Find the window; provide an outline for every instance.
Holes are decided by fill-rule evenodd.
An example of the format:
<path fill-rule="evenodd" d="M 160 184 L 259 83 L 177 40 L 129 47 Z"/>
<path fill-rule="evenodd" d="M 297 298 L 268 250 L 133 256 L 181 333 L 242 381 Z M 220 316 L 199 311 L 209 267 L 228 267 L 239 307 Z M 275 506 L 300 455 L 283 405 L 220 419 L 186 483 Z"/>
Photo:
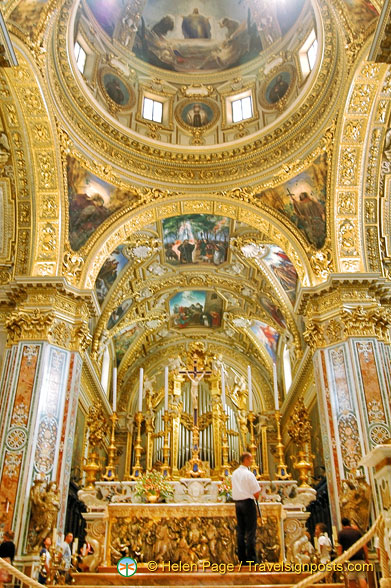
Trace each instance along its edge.
<path fill-rule="evenodd" d="M 83 74 L 85 69 L 86 59 L 87 55 L 85 51 L 78 42 L 76 42 L 74 48 L 75 57 L 77 66 L 80 72 Z"/>
<path fill-rule="evenodd" d="M 284 378 L 285 384 L 285 393 L 287 394 L 290 388 L 292 381 L 292 375 L 291 366 L 290 355 L 289 350 L 287 345 L 285 345 L 283 353 Z"/>
<path fill-rule="evenodd" d="M 232 101 L 232 122 L 236 123 L 253 117 L 252 99 L 251 96 L 246 96 L 246 97 Z"/>
<path fill-rule="evenodd" d="M 300 64 L 303 76 L 306 77 L 313 69 L 315 65 L 316 60 L 318 51 L 318 42 L 316 38 L 315 30 L 313 28 L 311 32 L 302 46 L 299 52 L 299 56 Z"/>
<path fill-rule="evenodd" d="M 315 64 L 317 53 L 318 43 L 316 39 L 315 39 L 309 48 L 307 52 L 307 57 L 310 70 L 312 71 L 313 68 Z"/>
<path fill-rule="evenodd" d="M 150 98 L 144 97 L 143 106 L 143 111 L 142 115 L 144 119 L 153 121 L 158 123 L 162 123 L 163 110 L 163 106 L 162 102 L 156 101 Z"/>

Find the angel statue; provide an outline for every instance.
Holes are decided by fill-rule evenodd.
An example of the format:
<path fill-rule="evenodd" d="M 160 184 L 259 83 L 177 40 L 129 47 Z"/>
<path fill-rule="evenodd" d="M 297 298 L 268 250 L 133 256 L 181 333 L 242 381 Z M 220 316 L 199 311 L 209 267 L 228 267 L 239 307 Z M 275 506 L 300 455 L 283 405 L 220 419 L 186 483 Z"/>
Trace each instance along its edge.
<path fill-rule="evenodd" d="M 60 505 L 60 493 L 54 480 L 46 483 L 43 479 L 37 478 L 34 482 L 30 492 L 31 508 L 31 513 L 30 530 L 32 530 L 32 539 L 31 541 L 32 549 L 35 550 L 39 548 L 46 537 L 52 534 L 57 522 L 57 517 Z"/>

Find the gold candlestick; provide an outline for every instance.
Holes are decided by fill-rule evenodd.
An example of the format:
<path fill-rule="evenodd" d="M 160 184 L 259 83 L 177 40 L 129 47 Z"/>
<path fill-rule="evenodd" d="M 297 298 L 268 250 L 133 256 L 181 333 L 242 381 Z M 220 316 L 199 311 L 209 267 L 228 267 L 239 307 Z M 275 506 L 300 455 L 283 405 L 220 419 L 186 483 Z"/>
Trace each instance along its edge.
<path fill-rule="evenodd" d="M 118 417 L 114 411 L 110 418 L 112 422 L 111 439 L 110 444 L 108 448 L 108 463 L 105 469 L 105 472 L 102 478 L 107 481 L 117 481 L 116 469 L 115 460 L 117 449 L 115 443 L 115 429 Z"/>
<path fill-rule="evenodd" d="M 249 450 L 253 458 L 253 463 L 251 469 L 254 474 L 258 479 L 260 478 L 259 467 L 256 461 L 256 450 L 257 448 L 255 443 L 254 432 L 254 426 L 253 424 L 255 419 L 255 415 L 253 411 L 249 411 L 248 415 L 248 419 L 250 423 L 250 443 Z"/>
<path fill-rule="evenodd" d="M 163 464 L 161 468 L 162 475 L 168 479 L 171 477 L 171 473 L 169 463 L 169 457 L 170 449 L 168 440 L 169 434 L 169 426 L 170 416 L 167 409 L 163 414 L 164 428 L 164 434 L 163 457 Z"/>
<path fill-rule="evenodd" d="M 83 469 L 86 473 L 86 484 L 85 489 L 89 490 L 94 489 L 94 485 L 96 481 L 97 475 L 101 468 L 98 462 L 98 455 L 94 448 L 88 455 L 87 463 L 84 465 Z"/>
<path fill-rule="evenodd" d="M 275 415 L 277 427 L 277 441 L 278 441 L 277 445 L 278 461 L 277 468 L 276 479 L 283 480 L 290 479 L 292 475 L 287 472 L 287 466 L 284 462 L 284 446 L 282 442 L 281 429 L 280 427 L 281 415 L 279 410 L 275 410 Z"/>
<path fill-rule="evenodd" d="M 231 474 L 231 468 L 228 462 L 228 455 L 229 451 L 228 440 L 227 428 L 228 416 L 225 411 L 222 405 L 222 437 L 223 441 L 222 446 L 222 468 L 221 466 L 222 475 L 226 477 Z"/>
<path fill-rule="evenodd" d="M 137 434 L 136 443 L 134 448 L 135 452 L 135 463 L 132 470 L 132 474 L 131 479 L 134 480 L 138 480 L 141 476 L 143 470 L 140 463 L 140 459 L 142 450 L 141 441 L 141 424 L 143 420 L 143 413 L 138 411 L 135 415 L 135 419 L 137 426 Z"/>

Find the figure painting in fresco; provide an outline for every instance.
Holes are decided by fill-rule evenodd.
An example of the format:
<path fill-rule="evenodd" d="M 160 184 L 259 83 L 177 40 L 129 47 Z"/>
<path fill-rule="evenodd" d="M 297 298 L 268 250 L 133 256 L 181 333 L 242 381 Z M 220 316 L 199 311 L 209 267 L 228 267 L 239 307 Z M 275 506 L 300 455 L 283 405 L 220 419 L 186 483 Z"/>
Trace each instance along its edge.
<path fill-rule="evenodd" d="M 194 264 L 208 264 L 219 265 L 227 260 L 227 255 L 229 244 L 229 232 L 230 222 L 228 218 L 213 215 L 192 214 L 185 216 L 172 217 L 163 220 L 163 239 L 166 261 L 171 265 Z"/>
<path fill-rule="evenodd" d="M 271 82 L 266 90 L 266 100 L 271 104 L 277 103 L 280 99 L 284 97 L 289 88 L 291 77 L 289 73 L 285 71 L 275 77 Z"/>
<path fill-rule="evenodd" d="M 277 246 L 272 244 L 273 245 L 268 245 L 263 260 L 269 267 L 282 286 L 292 303 L 294 303 L 296 296 L 296 291 L 298 276 L 294 266 L 289 258 L 283 250 Z"/>
<path fill-rule="evenodd" d="M 181 4 L 165 1 L 157 5 L 155 1 L 149 0 L 140 21 L 132 51 L 141 59 L 161 68 L 184 72 L 209 71 L 221 70 L 236 66 L 257 56 L 262 49 L 261 41 L 251 13 L 239 0 L 230 0 L 228 7 L 226 2 L 207 6 L 211 14 L 204 14 L 199 7 L 195 6 L 190 14 L 181 13 Z M 164 6 L 169 13 L 163 14 Z M 182 4 L 186 11 L 186 3 Z M 232 14 L 238 18 L 231 18 Z"/>
<path fill-rule="evenodd" d="M 111 314 L 108 320 L 107 327 L 109 330 L 112 328 L 119 322 L 126 312 L 131 305 L 132 304 L 132 300 L 128 299 L 121 303 Z"/>
<path fill-rule="evenodd" d="M 270 326 L 260 321 L 253 321 L 250 328 L 259 341 L 264 345 L 267 351 L 273 360 L 274 362 L 276 359 L 276 353 L 279 336 L 278 332 Z"/>
<path fill-rule="evenodd" d="M 126 328 L 113 338 L 116 356 L 117 365 L 118 367 L 128 349 L 139 335 L 142 329 L 137 325 Z"/>
<path fill-rule="evenodd" d="M 321 248 L 324 244 L 326 236 L 326 206 L 327 172 L 327 157 L 324 153 L 308 168 L 297 176 L 279 186 L 265 190 L 256 196 L 259 200 L 283 213 L 302 231 L 309 242 L 317 248 Z"/>
<path fill-rule="evenodd" d="M 190 15 L 183 17 L 182 25 L 182 29 L 183 35 L 185 39 L 211 39 L 211 26 L 208 17 L 200 14 L 198 8 L 194 8 L 193 13 Z"/>
<path fill-rule="evenodd" d="M 128 258 L 123 255 L 122 252 L 124 245 L 120 245 L 108 257 L 101 268 L 96 280 L 95 287 L 99 303 L 102 304 L 103 301 L 111 287 L 114 283 L 117 277 L 125 265 L 129 262 Z"/>
<path fill-rule="evenodd" d="M 286 322 L 281 310 L 277 307 L 275 303 L 270 300 L 267 296 L 262 295 L 259 299 L 261 305 L 266 312 L 269 313 L 273 320 L 282 328 L 286 328 Z"/>
<path fill-rule="evenodd" d="M 118 188 L 104 181 L 87 170 L 74 158 L 68 156 L 67 163 L 68 195 L 69 207 L 69 239 L 72 249 L 76 251 L 85 243 L 90 235 L 112 214 L 121 208 L 137 201 L 138 197 L 134 189 L 126 189 Z"/>
<path fill-rule="evenodd" d="M 183 291 L 174 296 L 169 302 L 170 312 L 170 326 L 174 328 L 198 327 L 203 326 L 209 328 L 217 328 L 221 326 L 222 308 L 222 301 L 216 293 L 201 291 Z"/>
<path fill-rule="evenodd" d="M 33 33 L 41 19 L 44 15 L 45 9 L 49 3 L 49 0 L 21 0 L 8 18 L 30 34 Z"/>
<path fill-rule="evenodd" d="M 218 71 L 238 66 L 258 57 L 262 50 L 277 41 L 288 32 L 297 21 L 303 8 L 304 0 L 286 3 L 262 2 L 255 6 L 242 0 L 217 0 L 213 2 L 180 0 L 147 0 L 139 14 L 129 0 L 111 0 L 109 4 L 104 0 L 87 0 L 88 5 L 98 23 L 109 37 L 134 53 L 138 58 L 160 68 L 181 72 Z"/>
<path fill-rule="evenodd" d="M 186 112 L 186 120 L 187 124 L 196 128 L 201 127 L 206 125 L 209 121 L 208 115 L 204 107 L 200 103 L 196 103 Z"/>

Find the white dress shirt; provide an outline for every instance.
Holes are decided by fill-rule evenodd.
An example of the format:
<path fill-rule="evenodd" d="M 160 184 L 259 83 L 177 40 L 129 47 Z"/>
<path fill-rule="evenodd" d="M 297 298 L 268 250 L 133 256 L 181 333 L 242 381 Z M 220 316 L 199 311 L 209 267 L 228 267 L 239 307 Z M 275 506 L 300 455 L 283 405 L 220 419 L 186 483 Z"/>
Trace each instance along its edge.
<path fill-rule="evenodd" d="M 250 499 L 254 499 L 254 494 L 260 491 L 260 487 L 258 482 L 254 474 L 244 465 L 240 465 L 232 474 L 232 497 L 234 501 Z"/>

